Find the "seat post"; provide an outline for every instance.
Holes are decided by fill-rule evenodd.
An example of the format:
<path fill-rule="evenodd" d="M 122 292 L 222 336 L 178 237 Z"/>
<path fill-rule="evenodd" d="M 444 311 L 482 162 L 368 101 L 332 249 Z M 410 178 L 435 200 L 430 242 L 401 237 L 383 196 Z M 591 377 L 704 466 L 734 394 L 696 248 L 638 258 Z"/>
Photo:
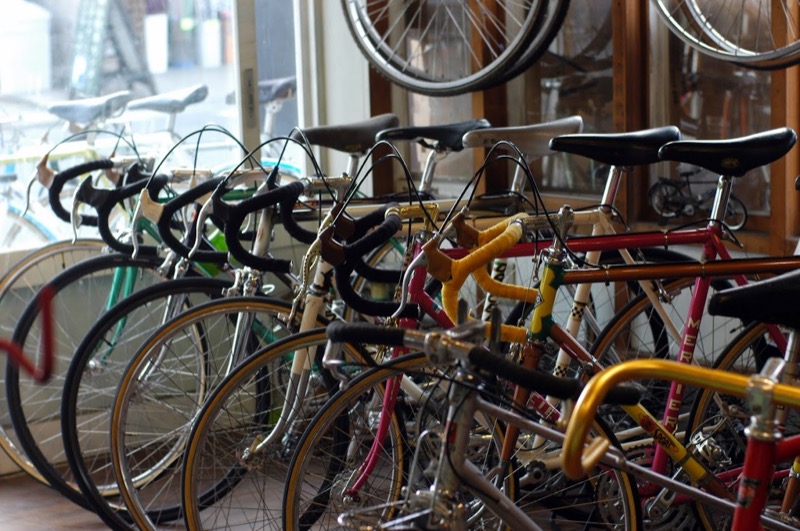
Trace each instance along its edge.
<path fill-rule="evenodd" d="M 725 214 L 731 193 L 733 181 L 731 176 L 724 175 L 720 175 L 710 217 L 711 217 L 710 225 L 720 226 L 724 220 Z"/>
<path fill-rule="evenodd" d="M 621 182 L 622 177 L 624 173 L 630 171 L 630 167 L 618 166 L 610 166 L 604 191 L 601 200 L 601 207 L 604 212 L 608 212 L 615 203 L 616 198 Z"/>

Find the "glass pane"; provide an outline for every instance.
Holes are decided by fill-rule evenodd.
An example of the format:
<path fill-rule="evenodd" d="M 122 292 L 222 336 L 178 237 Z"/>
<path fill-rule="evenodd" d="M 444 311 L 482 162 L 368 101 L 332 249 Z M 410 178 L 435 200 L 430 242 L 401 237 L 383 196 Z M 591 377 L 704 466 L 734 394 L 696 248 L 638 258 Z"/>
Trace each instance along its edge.
<path fill-rule="evenodd" d="M 9 16 L 0 20 L 0 46 L 15 53 L 0 57 L 0 178 L 4 192 L 2 227 L 11 223 L 8 212 L 24 210 L 23 190 L 31 177 L 36 161 L 66 138 L 70 140 L 53 151 L 48 164 L 57 171 L 88 159 L 96 159 L 131 151 L 128 142 L 134 143 L 140 154 L 160 159 L 181 138 L 213 122 L 237 135 L 238 121 L 233 94 L 235 88 L 232 0 L 44 0 L 38 1 L 6 0 Z M 205 133 L 197 150 L 197 136 L 176 149 L 166 163 L 167 167 L 188 166 L 214 167 L 238 161 L 240 155 L 231 139 L 219 133 Z M 29 245 L 40 245 L 40 241 L 72 235 L 68 226 L 49 217 L 44 188 L 35 184 L 31 216 L 41 216 L 49 233 L 15 239 Z M 139 98 L 169 94 L 173 96 L 172 106 L 143 103 Z M 98 105 L 99 98 L 122 92 L 115 100 Z M 76 103 L 87 98 L 94 106 L 81 109 Z"/>
<path fill-rule="evenodd" d="M 277 136 L 287 136 L 298 123 L 294 29 L 293 0 L 255 0 L 257 62 L 262 95 L 261 108 L 262 140 Z M 277 156 L 284 143 L 271 143 L 262 156 Z M 297 157 L 301 155 L 294 150 L 293 162 L 298 162 Z"/>
<path fill-rule="evenodd" d="M 722 139 L 742 136 L 769 129 L 771 125 L 770 99 L 771 91 L 770 72 L 750 70 L 703 55 L 685 45 L 668 32 L 669 62 L 671 75 L 669 91 L 660 91 L 661 98 L 674 95 L 666 105 L 669 112 L 667 123 L 678 124 L 685 139 Z M 686 221 L 686 216 L 701 215 L 711 207 L 717 176 L 696 168 L 679 166 L 673 173 L 673 178 L 684 183 L 688 180 L 692 189 L 687 189 L 687 205 L 684 211 L 685 216 L 675 221 Z M 769 167 L 765 166 L 752 171 L 734 182 L 733 194 L 744 203 L 750 214 L 769 215 Z"/>
<path fill-rule="evenodd" d="M 562 27 L 548 51 L 521 77 L 509 83 L 509 120 L 516 125 L 527 125 L 579 114 L 584 119 L 584 132 L 613 132 L 613 122 L 611 4 L 610 0 L 572 3 Z M 583 158 L 560 154 L 544 157 L 535 173 L 539 187 L 548 191 L 598 195 L 602 193 L 603 180 L 593 179 L 594 173 L 602 169 L 593 162 Z"/>
<path fill-rule="evenodd" d="M 417 126 L 439 125 L 467 121 L 471 119 L 472 101 L 472 94 L 459 96 L 434 98 L 417 94 L 408 93 L 410 124 Z M 433 186 L 434 197 L 456 197 L 473 176 L 473 154 L 470 149 L 459 152 L 451 153 L 437 162 Z M 427 157 L 431 154 L 431 150 L 425 148 L 414 142 L 410 147 L 410 155 L 407 163 L 418 186 Z M 395 190 L 405 190 L 409 188 L 401 172 L 396 172 L 397 178 L 404 180 L 396 183 Z"/>

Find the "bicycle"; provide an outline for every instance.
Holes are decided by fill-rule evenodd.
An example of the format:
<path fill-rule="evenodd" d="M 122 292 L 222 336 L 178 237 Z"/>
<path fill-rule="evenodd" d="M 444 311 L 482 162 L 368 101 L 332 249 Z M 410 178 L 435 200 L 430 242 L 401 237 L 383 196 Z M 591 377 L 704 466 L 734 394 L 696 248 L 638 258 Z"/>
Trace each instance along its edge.
<path fill-rule="evenodd" d="M 481 346 L 487 335 L 487 323 L 471 320 L 448 331 L 426 332 L 333 322 L 328 328 L 329 351 L 337 349 L 340 342 L 369 342 L 399 346 L 419 353 L 401 356 L 367 370 L 347 382 L 313 420 L 292 458 L 291 468 L 299 470 L 285 483 L 287 503 L 300 489 L 309 491 L 310 495 L 302 507 L 301 528 L 324 525 L 327 482 L 345 502 L 332 511 L 339 525 L 348 528 L 377 525 L 388 527 L 433 528 L 445 525 L 458 529 L 481 526 L 494 528 L 502 523 L 512 529 L 540 529 L 535 523 L 556 522 L 549 515 L 560 494 L 569 500 L 562 503 L 584 518 L 573 524 L 614 528 L 641 522 L 640 509 L 631 477 L 627 473 L 601 469 L 571 486 L 564 483 L 549 501 L 542 499 L 540 507 L 523 507 L 514 503 L 522 484 L 505 475 L 500 455 L 511 426 L 549 436 L 554 431 L 540 423 L 532 411 L 516 407 L 505 394 L 505 386 L 493 378 L 495 374 L 524 387 L 563 398 L 574 396 L 581 383 L 527 368 Z M 401 375 L 426 384 L 421 399 L 403 402 L 390 414 L 398 424 L 414 403 L 417 413 L 406 423 L 416 436 L 409 450 L 410 465 L 403 464 L 402 439 L 382 446 L 382 468 L 371 475 L 369 486 L 356 493 L 350 469 L 380 436 L 375 422 L 362 419 L 365 410 L 377 414 L 381 407 L 379 397 Z M 638 390 L 619 390 L 615 400 L 630 404 L 638 401 Z M 284 520 L 285 528 L 294 529 L 294 506 L 290 501 Z M 595 493 L 607 510 L 596 511 L 585 504 Z M 478 468 L 473 461 L 474 453 L 489 450 Z M 492 452 L 488 442 L 492 436 L 499 437 L 501 445 Z M 475 425 L 489 430 L 482 438 L 476 435 Z M 595 429 L 614 437 L 599 423 Z M 380 474 L 396 474 L 402 471 L 402 479 Z M 295 482 L 301 476 L 308 480 L 302 485 Z M 308 475 L 309 469 L 321 472 Z"/>
<path fill-rule="evenodd" d="M 790 409 L 800 407 L 800 396 L 794 386 L 799 349 L 796 334 L 800 324 L 795 313 L 780 311 L 774 303 L 775 297 L 795 294 L 798 287 L 798 272 L 793 272 L 747 286 L 722 292 L 714 297 L 709 307 L 709 312 L 746 319 L 755 317 L 790 329 L 789 346 L 784 354 L 776 353 L 758 357 L 754 373 L 749 365 L 707 368 L 689 366 L 661 360 L 635 360 L 612 368 L 592 378 L 577 403 L 567 428 L 563 457 L 565 471 L 572 477 L 580 475 L 582 466 L 595 460 L 605 445 L 598 440 L 583 449 L 584 433 L 576 418 L 593 418 L 598 401 L 607 390 L 619 382 L 646 377 L 672 380 L 700 388 L 702 397 L 697 402 L 717 402 L 716 415 L 708 417 L 702 428 L 691 437 L 703 453 L 703 444 L 717 455 L 715 473 L 728 479 L 738 491 L 736 504 L 726 504 L 711 516 L 718 525 L 732 525 L 733 530 L 752 529 L 762 525 L 767 528 L 796 528 L 798 523 L 797 476 L 792 470 L 800 453 L 800 435 L 789 431 L 788 418 L 797 413 Z M 727 435 L 735 435 L 733 445 L 723 446 Z M 775 490 L 784 492 L 782 497 L 775 497 Z M 595 457 L 587 457 L 596 451 Z"/>
<path fill-rule="evenodd" d="M 237 369 L 226 381 L 230 382 L 227 396 L 218 390 L 214 392 L 209 402 L 203 406 L 202 419 L 208 419 L 196 424 L 190 440 L 193 447 L 187 452 L 187 460 L 190 455 L 196 457 L 195 462 L 202 461 L 202 450 L 194 450 L 195 444 L 198 448 L 205 443 L 204 439 L 209 435 L 198 426 L 202 425 L 216 433 L 211 427 L 216 421 L 215 417 L 217 413 L 227 411 L 225 404 L 228 397 L 236 398 L 238 389 L 247 389 L 251 383 L 250 377 L 256 375 L 251 371 Z M 304 357 L 315 350 L 309 346 L 319 344 L 320 338 L 324 338 L 324 331 L 315 330 L 300 334 L 297 338 L 290 338 L 259 354 L 259 361 L 266 367 L 273 361 L 289 359 L 299 360 L 302 353 Z M 342 296 L 348 305 L 357 311 L 369 315 L 386 315 L 387 302 L 363 301 L 353 297 L 352 289 L 344 290 L 349 284 L 349 273 L 352 269 L 352 262 L 346 267 L 336 267 L 335 272 L 336 282 Z M 221 487 L 213 488 L 195 484 L 189 477 L 191 466 L 187 462 L 184 482 L 185 488 L 184 501 L 187 505 L 186 513 L 188 518 L 195 518 L 187 523 L 190 527 L 200 525 L 200 518 L 194 513 L 206 507 L 194 508 L 198 505 L 189 500 L 205 499 L 204 492 L 227 492 L 233 485 L 226 486 L 225 479 L 219 478 Z M 415 292 L 421 298 L 419 302 L 426 310 L 429 315 L 445 324 L 449 322 L 419 283 Z M 276 441 L 280 439 L 282 431 L 275 429 L 255 437 L 263 443 L 257 445 L 258 452 L 251 450 L 255 455 L 270 454 L 275 448 L 263 441 Z M 662 145 L 660 141 L 664 136 L 672 136 L 675 132 L 660 130 L 651 132 L 651 136 L 642 135 L 635 137 L 637 148 L 630 151 L 644 150 L 647 143 Z M 527 144 L 529 152 L 540 153 L 549 140 L 543 135 L 531 135 L 522 142 Z M 608 199 L 612 200 L 621 173 L 612 173 L 609 178 Z M 497 138 L 498 133 L 489 129 L 480 129 L 468 134 Z M 603 214 L 598 212 L 587 213 L 586 221 L 596 219 L 602 228 Z M 621 144 L 625 141 L 634 142 L 633 135 L 616 140 Z M 302 422 L 303 414 L 297 413 L 297 422 Z M 225 511 L 224 501 L 218 510 Z M 353 251 L 353 255 L 360 257 L 361 253 Z M 390 311 L 395 309 L 396 305 L 389 305 Z M 324 278 L 317 283 L 323 287 Z M 257 473 L 253 481 L 260 481 Z M 247 491 L 245 484 L 243 480 L 243 489 Z M 248 396 L 245 390 L 242 396 Z M 644 158 L 640 151 L 638 156 Z M 396 228 L 389 231 L 390 235 Z M 248 363 L 251 368 L 256 366 Z M 296 398 L 291 402 L 297 402 Z"/>
<path fill-rule="evenodd" d="M 704 191 L 697 193 L 692 189 L 692 185 L 716 185 L 716 180 L 710 181 L 697 181 L 690 178 L 703 172 L 702 168 L 679 172 L 679 181 L 662 177 L 648 190 L 648 200 L 651 206 L 658 215 L 661 221 L 683 216 L 690 217 L 711 213 L 712 201 L 716 193 L 715 188 L 706 186 Z M 732 194 L 729 198 L 724 217 L 724 222 L 729 229 L 734 231 L 742 229 L 746 224 L 748 217 L 747 209 L 742 201 Z"/>

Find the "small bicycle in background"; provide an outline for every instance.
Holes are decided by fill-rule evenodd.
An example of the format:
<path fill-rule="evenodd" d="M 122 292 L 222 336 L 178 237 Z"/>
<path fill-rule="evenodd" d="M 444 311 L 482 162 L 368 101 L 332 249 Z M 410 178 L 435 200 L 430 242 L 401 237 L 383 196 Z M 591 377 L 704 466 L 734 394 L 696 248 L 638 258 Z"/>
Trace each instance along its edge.
<path fill-rule="evenodd" d="M 698 168 L 680 172 L 678 181 L 661 176 L 648 192 L 648 202 L 663 221 L 681 216 L 692 217 L 700 213 L 711 214 L 716 192 L 716 186 L 711 186 L 698 194 L 692 189 L 692 185 L 705 184 L 716 184 L 716 180 L 704 181 L 693 180 L 689 179 L 705 170 Z M 724 222 L 730 230 L 735 231 L 744 227 L 748 218 L 748 212 L 742 201 L 731 193 L 724 218 Z"/>

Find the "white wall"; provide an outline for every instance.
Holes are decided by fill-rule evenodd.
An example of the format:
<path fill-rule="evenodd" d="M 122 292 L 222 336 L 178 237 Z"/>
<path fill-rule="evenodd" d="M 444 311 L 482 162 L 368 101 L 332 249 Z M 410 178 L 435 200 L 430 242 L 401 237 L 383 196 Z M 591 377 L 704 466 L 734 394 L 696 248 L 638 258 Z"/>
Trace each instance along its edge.
<path fill-rule="evenodd" d="M 340 2 L 328 0 L 295 0 L 295 15 L 298 82 L 300 86 L 299 121 L 301 126 L 344 123 L 370 118 L 370 107 L 368 73 L 368 64 L 354 43 L 346 24 Z M 341 173 L 345 166 L 347 158 L 343 155 L 335 153 L 321 153 L 320 158 L 323 170 L 332 175 Z"/>

